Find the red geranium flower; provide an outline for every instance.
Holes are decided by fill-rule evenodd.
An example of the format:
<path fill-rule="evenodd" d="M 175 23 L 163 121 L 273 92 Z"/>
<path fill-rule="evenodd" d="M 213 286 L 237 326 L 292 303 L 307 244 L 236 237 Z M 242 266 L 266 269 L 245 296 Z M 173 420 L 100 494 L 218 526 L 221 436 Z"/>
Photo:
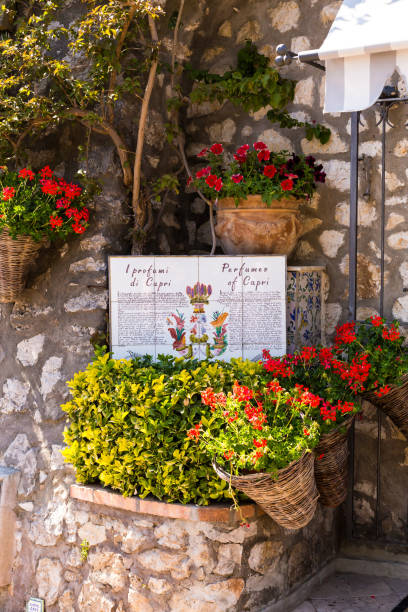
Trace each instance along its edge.
<path fill-rule="evenodd" d="M 30 169 L 24 168 L 20 170 L 19 175 L 20 178 L 25 178 L 30 180 L 31 181 L 33 180 L 35 176 L 33 172 Z"/>
<path fill-rule="evenodd" d="M 223 186 L 223 183 L 221 178 L 218 178 L 215 183 L 214 188 L 217 192 L 220 192 Z"/>
<path fill-rule="evenodd" d="M 206 183 L 210 188 L 214 188 L 215 184 L 218 179 L 219 178 L 215 175 L 210 174 L 205 180 Z"/>
<path fill-rule="evenodd" d="M 65 208 L 65 209 L 69 207 L 69 200 L 68 200 L 65 198 L 60 198 L 56 203 L 56 208 Z"/>
<path fill-rule="evenodd" d="M 254 445 L 258 448 L 264 448 L 267 444 L 267 440 L 265 439 L 263 439 L 259 441 L 256 439 L 253 440 Z"/>
<path fill-rule="evenodd" d="M 90 221 L 89 220 L 89 211 L 87 208 L 83 208 L 80 212 L 80 214 L 79 218 L 81 218 L 86 222 Z"/>
<path fill-rule="evenodd" d="M 210 387 L 201 392 L 201 397 L 203 405 L 214 406 L 216 402 L 216 400 L 213 388 Z"/>
<path fill-rule="evenodd" d="M 41 179 L 40 184 L 41 182 L 41 190 L 46 194 L 53 196 L 57 195 L 59 192 L 59 185 L 55 181 L 47 179 Z"/>
<path fill-rule="evenodd" d="M 289 179 L 286 179 L 281 182 L 281 188 L 285 191 L 291 191 L 293 188 L 294 184 L 292 179 L 288 178 Z"/>
<path fill-rule="evenodd" d="M 237 154 L 240 155 L 246 155 L 250 148 L 248 144 L 247 144 L 240 146 L 237 150 Z"/>
<path fill-rule="evenodd" d="M 244 178 L 242 174 L 235 174 L 231 176 L 231 179 L 234 183 L 239 184 Z"/>
<path fill-rule="evenodd" d="M 70 183 L 72 184 L 66 184 L 64 187 L 65 197 L 71 200 L 80 195 L 82 191 L 82 190 L 78 185 L 74 184 Z"/>
<path fill-rule="evenodd" d="M 63 223 L 63 219 L 61 217 L 55 216 L 57 217 L 51 216 L 50 219 L 50 223 L 51 227 L 53 230 L 58 227 L 61 227 Z"/>
<path fill-rule="evenodd" d="M 264 167 L 264 171 L 263 173 L 266 177 L 271 178 L 273 178 L 277 172 L 277 170 L 275 166 L 273 165 L 268 165 Z"/>
<path fill-rule="evenodd" d="M 211 173 L 211 167 L 206 167 L 196 172 L 196 178 L 199 179 L 203 178 L 207 176 Z"/>
<path fill-rule="evenodd" d="M 234 154 L 234 159 L 240 164 L 241 164 L 245 163 L 247 159 L 246 155 L 244 155 Z"/>
<path fill-rule="evenodd" d="M 197 424 L 196 424 L 194 428 L 190 429 L 187 433 L 188 438 L 193 439 L 195 439 L 195 441 L 198 441 L 200 435 L 200 431 L 199 431 L 201 426 L 201 422 Z"/>
<path fill-rule="evenodd" d="M 197 156 L 198 157 L 204 157 L 206 156 L 208 152 L 208 148 L 204 148 Z"/>
<path fill-rule="evenodd" d="M 84 233 L 86 230 L 86 228 L 82 225 L 79 223 L 77 222 L 71 225 L 75 233 L 80 234 Z"/>
<path fill-rule="evenodd" d="M 265 149 L 260 151 L 259 151 L 257 155 L 258 159 L 260 162 L 265 161 L 269 161 L 270 159 L 270 154 L 269 150 Z"/>
<path fill-rule="evenodd" d="M 193 181 L 193 178 L 190 176 L 187 181 L 186 186 L 189 187 Z"/>
<path fill-rule="evenodd" d="M 219 155 L 223 153 L 224 149 L 222 145 L 218 143 L 211 145 L 210 150 L 211 152 L 216 155 Z"/>
<path fill-rule="evenodd" d="M 49 166 L 45 166 L 44 168 L 39 171 L 39 173 L 42 179 L 50 178 L 53 176 L 53 172 L 50 168 Z"/>
<path fill-rule="evenodd" d="M 255 143 L 254 144 L 253 146 L 255 150 L 260 151 L 268 148 L 266 144 L 264 142 L 260 141 L 259 141 Z"/>
<path fill-rule="evenodd" d="M 394 325 L 391 325 L 389 329 L 384 328 L 382 332 L 382 337 L 389 340 L 394 341 L 400 338 L 400 332 L 396 329 Z"/>
<path fill-rule="evenodd" d="M 5 201 L 7 201 L 11 199 L 15 196 L 15 188 L 13 187 L 5 187 L 4 189 L 3 187 L 2 198 Z"/>
<path fill-rule="evenodd" d="M 382 325 L 384 321 L 383 320 L 380 316 L 371 316 L 370 319 L 373 326 L 378 327 Z"/>

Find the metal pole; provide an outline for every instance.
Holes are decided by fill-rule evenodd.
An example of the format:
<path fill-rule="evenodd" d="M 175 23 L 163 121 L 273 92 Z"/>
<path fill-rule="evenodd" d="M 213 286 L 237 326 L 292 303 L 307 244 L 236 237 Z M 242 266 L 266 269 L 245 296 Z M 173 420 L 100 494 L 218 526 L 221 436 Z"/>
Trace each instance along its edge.
<path fill-rule="evenodd" d="M 349 320 L 356 320 L 357 296 L 357 241 L 358 219 L 358 169 L 359 147 L 359 128 L 360 112 L 353 112 L 351 116 L 351 148 L 350 187 L 350 219 L 349 242 Z"/>
<path fill-rule="evenodd" d="M 382 105 L 381 111 L 382 113 L 382 165 L 381 188 L 381 243 L 380 247 L 381 251 L 381 260 L 380 264 L 381 268 L 380 301 L 380 316 L 384 317 L 384 286 L 385 264 L 385 210 L 386 188 L 386 126 L 388 113 L 386 105 Z"/>
<path fill-rule="evenodd" d="M 358 170 L 359 148 L 359 134 L 360 112 L 353 112 L 351 118 L 351 145 L 350 149 L 351 153 L 350 161 L 351 165 L 350 170 L 350 219 L 349 242 L 349 320 L 356 320 L 357 296 L 357 242 L 358 220 Z M 347 505 L 346 527 L 348 540 L 353 539 L 354 495 L 355 429 L 353 424 L 350 438 L 349 471 L 351 481 L 351 485 L 348 496 Z"/>
<path fill-rule="evenodd" d="M 381 233 L 380 248 L 381 252 L 380 271 L 380 316 L 384 317 L 384 291 L 385 269 L 385 211 L 386 189 L 386 127 L 388 115 L 388 106 L 386 103 L 381 105 L 382 121 L 382 163 L 381 186 Z M 381 471 L 382 411 L 377 408 L 377 462 L 376 495 L 375 524 L 376 538 L 379 539 L 382 533 L 381 518 Z"/>

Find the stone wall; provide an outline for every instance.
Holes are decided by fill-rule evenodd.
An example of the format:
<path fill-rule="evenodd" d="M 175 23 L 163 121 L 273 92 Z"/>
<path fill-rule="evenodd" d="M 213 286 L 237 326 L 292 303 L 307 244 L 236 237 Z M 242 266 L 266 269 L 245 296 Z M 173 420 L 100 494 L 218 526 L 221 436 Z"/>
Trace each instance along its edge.
<path fill-rule="evenodd" d="M 64 381 L 86 365 L 92 355 L 91 336 L 106 330 L 107 294 L 107 255 L 130 252 L 130 216 L 114 152 L 106 140 L 93 136 L 91 141 L 90 172 L 102 181 L 103 192 L 95 201 L 90 233 L 65 245 L 43 251 L 30 277 L 27 290 L 15 305 L 0 305 L 0 462 L 22 470 L 18 504 L 18 548 L 10 591 L 2 594 L 7 612 L 20 612 L 26 597 L 46 592 L 49 572 L 57 589 L 48 610 L 73 610 L 71 601 L 87 583 L 83 596 L 92 602 L 92 592 L 102 592 L 127 610 L 128 578 L 116 592 L 104 570 L 104 562 L 129 569 L 137 559 L 134 552 L 123 554 L 122 543 L 130 520 L 108 517 L 86 506 L 80 508 L 67 499 L 73 472 L 63 464 L 60 454 L 64 418 L 59 406 L 68 396 Z M 267 122 L 264 110 L 249 118 L 228 104 L 218 108 L 211 106 L 189 108 L 183 119 L 190 157 L 209 142 L 221 140 L 231 147 L 263 138 L 272 149 L 287 148 L 314 154 L 325 164 L 329 180 L 305 211 L 307 231 L 290 263 L 327 265 L 331 283 L 327 312 L 327 332 L 346 316 L 348 251 L 349 116 L 322 116 L 323 79 L 320 73 L 307 66 L 283 68 L 283 74 L 299 79 L 295 102 L 291 109 L 296 116 L 327 123 L 333 130 L 332 140 L 325 146 L 305 141 L 301 131 L 281 130 Z M 188 4 L 179 54 L 190 57 L 192 64 L 220 72 L 234 64 L 238 48 L 250 36 L 271 58 L 276 44 L 284 41 L 295 50 L 319 47 L 340 3 L 315 0 L 280 2 L 276 0 L 228 0 L 221 2 L 197 0 Z M 387 272 L 386 311 L 408 322 L 408 297 L 404 295 L 408 280 L 406 195 L 406 157 L 408 146 L 403 129 L 403 109 L 390 113 L 397 128 L 388 130 Z M 371 195 L 364 196 L 367 186 L 362 180 L 359 243 L 359 317 L 375 312 L 379 285 L 379 176 L 380 148 L 376 109 L 363 113 L 361 152 L 371 159 Z M 156 254 L 209 252 L 208 214 L 202 202 L 183 192 L 178 199 L 168 203 L 149 249 Z M 357 521 L 370 533 L 375 491 L 375 449 L 376 428 L 367 419 L 357 439 L 358 487 Z M 400 484 L 407 474 L 405 447 L 392 431 L 386 446 L 383 490 L 388 491 L 384 504 L 394 504 L 398 492 L 398 512 L 390 527 L 393 534 L 405 539 L 407 492 Z M 163 170 L 174 163 L 164 144 L 165 109 L 161 106 L 163 79 L 159 80 L 150 117 L 145 160 L 145 171 Z M 35 162 L 58 166 L 59 173 L 73 173 L 72 157 L 79 134 L 66 126 L 60 133 L 49 136 Z M 99 526 L 105 535 L 84 566 L 78 564 L 81 525 L 89 522 Z M 288 580 L 294 582 L 303 578 L 308 540 L 296 539 Z M 271 600 L 277 595 L 274 575 L 261 573 L 254 580 L 271 580 Z M 286 571 L 292 539 L 279 554 L 286 555 L 280 580 Z M 137 130 L 130 110 L 127 116 L 130 135 Z M 135 581 L 130 588 L 145 597 Z M 75 587 L 69 586 L 79 573 L 81 580 Z M 205 540 L 208 545 L 218 547 L 222 542 Z M 255 541 L 248 533 L 248 550 Z M 268 540 L 270 532 L 265 531 L 262 539 Z M 169 1 L 169 13 L 176 4 Z"/>
<path fill-rule="evenodd" d="M 58 502 L 48 522 L 36 521 L 30 525 L 29 537 L 36 545 L 31 558 L 30 570 L 25 572 L 25 581 L 29 576 L 30 588 L 20 583 L 15 584 L 15 597 L 4 605 L 4 612 L 23 610 L 25 594 L 37 594 L 46 600 L 47 612 L 175 612 L 232 612 L 260 610 L 264 604 L 273 603 L 319 570 L 336 555 L 337 541 L 334 511 L 319 509 L 314 519 L 305 529 L 295 532 L 283 529 L 265 515 L 250 519 L 247 527 L 240 527 L 238 522 L 231 524 L 162 518 L 145 514 L 135 514 L 66 498 L 66 488 L 60 487 L 54 493 L 54 503 Z M 90 544 L 88 557 L 82 561 L 80 543 L 85 538 Z M 24 563 L 24 540 L 18 548 Z"/>

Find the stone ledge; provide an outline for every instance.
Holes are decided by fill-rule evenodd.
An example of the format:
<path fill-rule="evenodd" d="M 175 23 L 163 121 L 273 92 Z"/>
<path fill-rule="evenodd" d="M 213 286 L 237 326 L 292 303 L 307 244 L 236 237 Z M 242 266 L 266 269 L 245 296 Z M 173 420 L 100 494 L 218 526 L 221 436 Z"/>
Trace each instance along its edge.
<path fill-rule="evenodd" d="M 137 497 L 124 497 L 120 494 L 99 486 L 74 484 L 70 488 L 70 497 L 85 502 L 92 503 L 139 514 L 145 514 L 167 518 L 195 521 L 234 524 L 241 522 L 241 516 L 227 504 L 215 504 L 211 506 L 199 506 L 191 504 L 184 505 L 175 503 L 167 503 L 156 500 L 146 499 L 141 499 Z M 252 503 L 245 503 L 241 505 L 242 517 L 249 520 L 264 514 L 260 507 Z"/>

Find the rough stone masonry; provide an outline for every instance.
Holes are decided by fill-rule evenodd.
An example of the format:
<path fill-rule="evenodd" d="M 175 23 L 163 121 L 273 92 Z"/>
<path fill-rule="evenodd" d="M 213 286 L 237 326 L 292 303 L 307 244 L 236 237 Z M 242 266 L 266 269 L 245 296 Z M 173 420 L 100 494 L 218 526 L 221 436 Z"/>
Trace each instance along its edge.
<path fill-rule="evenodd" d="M 0 306 L 0 463 L 21 470 L 17 507 L 17 545 L 11 586 L 0 593 L 3 612 L 21 612 L 29 596 L 44 597 L 48 612 L 154 610 L 215 612 L 219 610 L 254 609 L 266 598 L 273 601 L 306 577 L 311 550 L 315 570 L 334 553 L 334 518 L 320 512 L 315 522 L 292 539 L 286 534 L 272 531 L 272 525 L 254 524 L 248 532 L 221 533 L 217 529 L 117 515 L 69 499 L 69 487 L 75 477 L 60 455 L 64 417 L 60 407 L 68 393 L 65 382 L 92 358 L 91 335 L 105 330 L 107 311 L 107 255 L 129 253 L 130 210 L 120 180 L 119 166 L 109 143 L 95 135 L 91 142 L 89 171 L 102 182 L 103 192 L 95 200 L 90 234 L 57 248 L 44 250 L 31 274 L 28 287 L 17 304 Z M 193 105 L 182 119 L 190 158 L 210 142 L 221 141 L 230 147 L 262 139 L 274 150 L 284 148 L 315 155 L 324 165 L 329 179 L 305 211 L 307 229 L 290 264 L 326 264 L 331 281 L 326 324 L 329 335 L 346 314 L 348 263 L 349 116 L 322 115 L 324 77 L 309 66 L 284 67 L 283 74 L 299 80 L 291 112 L 297 117 L 329 124 L 333 134 L 327 145 L 306 141 L 300 131 L 278 129 L 266 119 L 267 108 L 249 117 L 230 105 Z M 184 21 L 187 43 L 181 38 L 178 54 L 194 64 L 220 73 L 235 63 L 237 50 L 249 37 L 273 59 L 275 45 L 284 42 L 295 51 L 320 46 L 340 3 L 321 0 L 227 0 L 223 2 L 191 0 Z M 388 129 L 387 140 L 386 312 L 408 324 L 408 268 L 407 167 L 408 142 L 404 126 L 404 108 L 390 112 L 395 129 Z M 360 319 L 376 312 L 379 286 L 379 257 L 380 149 L 376 108 L 362 113 L 361 150 L 371 165 L 371 181 L 361 180 L 358 279 Z M 210 237 L 206 205 L 184 192 L 164 211 L 151 252 L 164 254 L 205 253 L 209 251 Z M 401 538 L 406 531 L 407 490 L 402 487 L 408 468 L 406 445 L 388 422 L 384 432 L 384 490 L 382 526 L 388 533 Z M 375 503 L 375 423 L 371 416 L 358 424 L 357 453 L 356 514 L 358 527 L 368 534 L 372 533 Z M 163 135 L 167 119 L 160 78 L 155 91 L 155 104 L 150 113 L 145 162 L 148 167 L 162 171 L 168 162 Z M 47 138 L 35 161 L 57 167 L 58 173 L 72 173 L 78 132 L 67 127 Z M 80 563 L 80 543 L 86 537 L 91 546 L 87 563 Z M 65 18 L 75 14 L 79 4 L 67 1 Z M 169 1 L 167 9 L 171 12 L 177 4 Z M 171 40 L 164 34 L 167 48 Z"/>

